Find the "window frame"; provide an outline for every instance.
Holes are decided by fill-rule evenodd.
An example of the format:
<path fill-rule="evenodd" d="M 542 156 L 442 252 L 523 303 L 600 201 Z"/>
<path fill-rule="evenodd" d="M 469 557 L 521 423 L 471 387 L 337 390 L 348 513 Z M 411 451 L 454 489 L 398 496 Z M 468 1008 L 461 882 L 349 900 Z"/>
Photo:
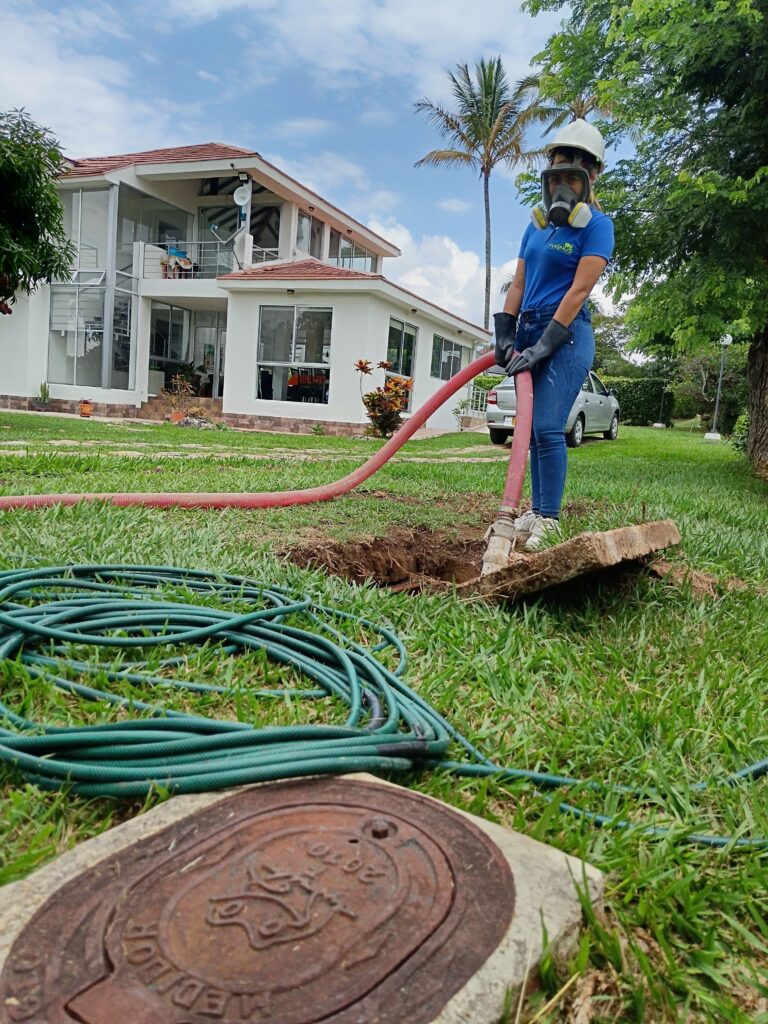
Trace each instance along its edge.
<path fill-rule="evenodd" d="M 330 405 L 331 358 L 333 335 L 334 306 L 301 305 L 297 303 L 278 304 L 274 303 L 266 303 L 259 306 L 259 312 L 256 343 L 255 377 L 254 396 L 256 400 L 263 401 L 288 402 L 292 404 L 316 404 L 326 406 Z M 260 367 L 282 367 L 299 371 L 303 369 L 320 369 L 326 374 L 325 389 L 325 400 L 314 403 L 302 403 L 289 398 L 266 398 L 260 394 Z M 297 330 L 299 318 L 301 312 L 321 312 L 330 314 L 330 323 L 327 361 L 296 360 Z M 290 343 L 290 358 L 286 360 L 266 360 L 261 358 L 262 339 L 261 334 L 264 311 L 269 309 L 293 310 L 293 324 Z M 323 342 L 323 353 L 326 346 Z"/>
<path fill-rule="evenodd" d="M 414 371 L 418 341 L 418 326 L 390 315 L 387 339 L 387 362 L 392 362 L 389 358 L 390 340 L 390 332 L 394 323 L 402 325 L 399 353 L 400 361 L 400 368 L 393 367 L 385 370 L 385 379 L 390 377 L 415 381 Z M 410 328 L 413 338 L 410 362 L 410 373 L 405 373 L 402 369 L 402 355 L 405 333 L 405 328 Z M 414 387 L 410 388 L 406 412 L 412 412 L 413 393 Z"/>
<path fill-rule="evenodd" d="M 432 353 L 430 365 L 430 375 L 432 379 L 437 379 L 445 381 L 449 380 L 469 363 L 469 351 L 467 347 L 456 341 L 433 332 Z M 442 373 L 435 374 L 433 371 L 435 366 L 435 345 L 440 342 L 440 357 L 438 361 L 438 369 L 440 369 L 446 361 L 445 356 L 445 349 L 447 345 L 453 349 L 458 351 L 458 368 L 447 376 L 443 376 Z M 456 354 L 451 355 L 451 359 L 456 359 Z"/>

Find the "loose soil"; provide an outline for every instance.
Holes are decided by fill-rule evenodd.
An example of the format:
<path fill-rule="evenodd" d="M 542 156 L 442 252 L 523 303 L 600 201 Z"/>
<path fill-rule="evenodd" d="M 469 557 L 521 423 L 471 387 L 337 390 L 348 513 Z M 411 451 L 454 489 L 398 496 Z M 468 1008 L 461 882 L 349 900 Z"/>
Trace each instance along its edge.
<path fill-rule="evenodd" d="M 355 582 L 370 580 L 379 585 L 396 591 L 438 587 L 447 583 L 464 583 L 479 576 L 485 545 L 483 529 L 465 526 L 451 531 L 434 531 L 424 528 L 394 527 L 383 537 L 369 538 L 354 542 L 316 541 L 309 546 L 303 545 L 285 552 L 299 567 L 320 567 L 337 576 Z"/>

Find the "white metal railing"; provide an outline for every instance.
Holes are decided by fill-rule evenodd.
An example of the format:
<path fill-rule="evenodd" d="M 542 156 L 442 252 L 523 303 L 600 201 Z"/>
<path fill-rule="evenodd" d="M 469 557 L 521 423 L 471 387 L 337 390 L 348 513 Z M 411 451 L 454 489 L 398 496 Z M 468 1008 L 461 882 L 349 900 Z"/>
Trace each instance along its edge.
<path fill-rule="evenodd" d="M 218 241 L 179 241 L 172 242 L 145 243 L 142 271 L 142 278 L 167 279 L 211 279 L 241 269 L 231 244 Z M 265 248 L 253 246 L 251 264 L 267 262 L 278 258 L 278 248 Z"/>
<path fill-rule="evenodd" d="M 467 400 L 467 415 L 483 417 L 487 412 L 488 398 L 488 390 L 484 389 L 472 384 L 469 389 Z"/>

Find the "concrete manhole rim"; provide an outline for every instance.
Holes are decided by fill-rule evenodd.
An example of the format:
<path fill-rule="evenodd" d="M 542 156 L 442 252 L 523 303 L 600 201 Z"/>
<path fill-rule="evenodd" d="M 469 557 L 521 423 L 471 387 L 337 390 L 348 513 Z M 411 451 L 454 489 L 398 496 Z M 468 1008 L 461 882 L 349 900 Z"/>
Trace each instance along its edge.
<path fill-rule="evenodd" d="M 434 846 L 448 856 L 457 889 L 447 912 L 406 961 L 373 982 L 358 1000 L 322 1017 L 343 1024 L 357 1019 L 368 1003 L 387 1004 L 386 1016 L 376 1016 L 376 1020 L 432 1021 L 446 1003 L 479 968 L 507 931 L 514 902 L 514 887 L 508 863 L 485 833 L 461 814 L 417 793 L 378 783 L 346 778 L 295 780 L 241 791 L 183 821 L 183 827 L 169 826 L 129 848 L 134 868 L 123 867 L 127 852 L 112 854 L 88 872 L 109 889 L 113 901 L 109 914 L 104 914 L 104 896 L 96 930 L 102 959 L 99 970 L 103 979 L 106 933 L 116 914 L 115 905 L 153 873 L 140 865 L 154 851 L 165 854 L 165 865 L 205 845 L 200 834 L 205 825 L 208 845 L 224 827 L 245 832 L 272 810 L 296 808 L 307 804 L 306 794 L 311 791 L 314 807 L 343 806 L 348 817 L 355 809 L 386 821 L 388 815 L 411 822 L 413 829 L 435 840 Z M 60 955 L 62 944 L 93 949 L 94 935 L 82 918 L 94 909 L 87 903 L 77 921 L 72 921 L 72 906 L 82 902 L 82 891 L 90 886 L 86 876 L 69 881 L 39 909 L 16 938 L 1 978 L 5 999 L 29 985 L 31 954 L 52 933 Z M 86 991 L 94 984 L 93 973 L 86 979 L 71 958 L 61 965 L 57 979 L 49 977 L 55 956 L 48 956 L 42 982 L 42 1005 L 47 1006 L 45 993 L 56 980 L 65 988 L 58 1017 L 47 1011 L 50 1024 L 68 1023 L 75 1019 L 63 1008 L 73 998 L 71 990 Z M 193 1002 L 183 1020 L 206 1022 L 217 1005 L 211 1002 L 198 1013 Z M 437 982 L 424 973 L 430 960 L 445 965 Z M 309 1024 L 317 1018 L 298 1013 L 276 1019 Z M 55 906 L 59 906 L 70 920 L 62 932 L 61 922 L 54 926 Z M 407 1005 L 397 1005 L 397 991 L 409 990 Z M 79 1017 L 88 1023 L 99 1024 L 108 1017 Z M 451 857 L 457 850 L 466 863 L 457 865 Z M 15 1019 L 7 1016 L 0 1002 L 0 1020 Z M 168 844 L 177 843 L 176 852 L 167 853 Z M 475 865 L 471 879 L 464 868 Z M 479 891 L 483 880 L 489 883 L 484 893 Z M 383 841 L 372 836 L 372 848 Z M 411 976 L 421 971 L 419 982 Z M 506 907 L 500 896 L 507 893 Z"/>

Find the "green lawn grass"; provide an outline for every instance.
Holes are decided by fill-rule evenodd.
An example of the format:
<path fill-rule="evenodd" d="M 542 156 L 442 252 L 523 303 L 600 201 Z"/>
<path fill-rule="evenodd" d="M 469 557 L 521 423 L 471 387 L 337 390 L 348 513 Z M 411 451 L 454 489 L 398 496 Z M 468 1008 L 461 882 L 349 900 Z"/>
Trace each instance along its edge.
<path fill-rule="evenodd" d="M 715 597 L 645 575 L 508 607 L 464 602 L 455 594 L 405 596 L 299 569 L 275 552 L 320 533 L 341 538 L 383 535 L 393 524 L 444 529 L 490 523 L 504 483 L 504 455 L 481 434 L 453 434 L 410 443 L 358 492 L 333 502 L 287 509 L 208 512 L 86 506 L 0 513 L 0 568 L 94 562 L 178 565 L 246 575 L 299 589 L 356 614 L 391 622 L 409 649 L 408 682 L 485 751 L 508 765 L 665 790 L 669 800 L 637 804 L 578 791 L 568 797 L 580 806 L 674 827 L 671 837 L 652 840 L 636 831 L 597 830 L 562 814 L 526 786 L 473 782 L 434 773 L 409 779 L 412 786 L 589 860 L 608 873 L 605 909 L 588 920 L 581 943 L 568 965 L 544 964 L 542 992 L 529 998 L 520 1020 L 575 1020 L 578 996 L 593 990 L 589 1021 L 657 1021 L 768 1022 L 768 860 L 754 852 L 708 851 L 680 841 L 690 831 L 768 835 L 768 781 L 700 794 L 691 788 L 697 779 L 715 779 L 766 756 L 768 672 L 768 490 L 726 444 L 708 444 L 692 431 L 623 428 L 616 443 L 591 439 L 569 456 L 567 533 L 672 516 L 684 536 L 674 562 L 710 576 Z M 96 422 L 42 415 L 0 414 L 0 494 L 130 490 L 275 490 L 326 483 L 352 470 L 381 445 L 377 441 Z M 6 770 L 1 776 L 0 882 L 19 878 L 75 842 L 151 805 L 37 792 Z M 36 691 L 6 667 L 1 686 L 20 706 L 41 708 L 52 716 L 77 720 L 80 708 Z M 575 972 L 579 978 L 549 1012 L 535 1016 Z M 190 706 L 216 716 L 235 712 L 206 700 Z"/>

